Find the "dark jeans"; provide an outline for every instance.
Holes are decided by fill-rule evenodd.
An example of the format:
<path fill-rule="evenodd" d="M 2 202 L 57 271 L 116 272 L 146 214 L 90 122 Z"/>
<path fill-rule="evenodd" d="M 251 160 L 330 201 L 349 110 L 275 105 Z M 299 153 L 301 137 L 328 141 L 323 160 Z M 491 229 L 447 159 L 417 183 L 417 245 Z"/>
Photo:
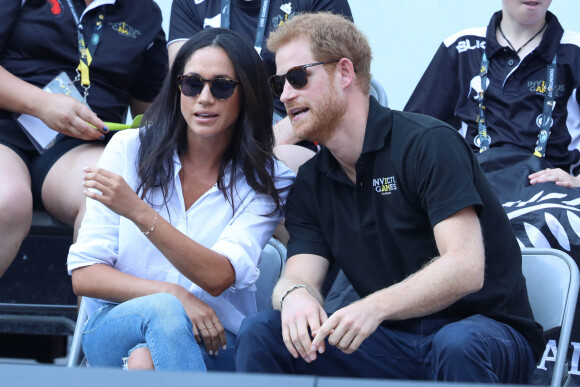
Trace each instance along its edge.
<path fill-rule="evenodd" d="M 360 377 L 417 380 L 430 380 L 493 383 L 526 383 L 535 367 L 535 361 L 530 347 L 522 335 L 511 327 L 480 315 L 476 315 L 460 321 L 424 318 L 396 323 L 388 328 L 381 326 L 365 340 L 355 353 L 348 355 L 327 343 L 325 353 L 317 355 L 317 360 L 309 364 L 300 358 L 294 359 L 282 342 L 280 311 L 264 311 L 245 319 L 242 324 L 236 345 L 236 368 L 238 372 L 305 374 L 324 376 Z"/>

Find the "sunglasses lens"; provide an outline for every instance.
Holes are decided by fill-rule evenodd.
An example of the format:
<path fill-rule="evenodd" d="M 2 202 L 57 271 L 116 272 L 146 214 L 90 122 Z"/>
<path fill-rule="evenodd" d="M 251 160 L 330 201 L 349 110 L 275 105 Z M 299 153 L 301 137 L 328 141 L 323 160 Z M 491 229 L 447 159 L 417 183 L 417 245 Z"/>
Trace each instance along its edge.
<path fill-rule="evenodd" d="M 307 82 L 307 74 L 305 69 L 301 67 L 296 68 L 292 69 L 286 74 L 286 78 L 292 87 L 296 89 L 300 89 L 306 86 Z"/>
<path fill-rule="evenodd" d="M 212 81 L 211 92 L 214 97 L 218 99 L 223 100 L 227 99 L 233 95 L 237 82 L 233 80 L 222 78 L 217 78 Z"/>
<path fill-rule="evenodd" d="M 199 76 L 185 76 L 180 79 L 180 86 L 182 93 L 186 96 L 190 97 L 194 97 L 198 95 L 202 91 L 203 87 L 203 82 Z"/>
<path fill-rule="evenodd" d="M 279 75 L 275 75 L 270 78 L 270 85 L 273 92 L 277 97 L 280 97 L 283 91 L 284 87 L 285 80 L 284 76 Z"/>

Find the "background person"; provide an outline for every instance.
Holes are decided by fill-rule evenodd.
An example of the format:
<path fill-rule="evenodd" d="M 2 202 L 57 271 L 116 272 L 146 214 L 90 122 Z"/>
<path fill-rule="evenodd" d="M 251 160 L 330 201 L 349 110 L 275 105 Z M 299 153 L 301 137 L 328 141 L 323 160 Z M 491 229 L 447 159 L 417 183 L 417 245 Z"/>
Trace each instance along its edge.
<path fill-rule="evenodd" d="M 547 11 L 552 0 L 525 2 L 518 0 L 502 0 L 502 10 L 494 14 L 487 28 L 471 29 L 460 32 L 448 38 L 442 43 L 407 104 L 404 110 L 431 115 L 451 124 L 461 132 L 475 152 L 479 152 L 481 141 L 477 119 L 480 109 L 479 97 L 482 91 L 486 126 L 490 149 L 501 147 L 528 155 L 533 154 L 541 131 L 548 84 L 547 75 L 548 68 L 555 57 L 554 103 L 552 107 L 549 136 L 545 150 L 545 161 L 552 167 L 536 171 L 528 176 L 530 184 L 550 182 L 569 187 L 580 187 L 579 169 L 580 161 L 580 122 L 578 118 L 580 110 L 580 34 L 564 31 L 555 15 Z M 484 52 L 489 63 L 483 91 L 480 71 Z"/>
<path fill-rule="evenodd" d="M 82 167 L 96 163 L 104 147 L 106 128 L 103 121 L 124 122 L 129 105 L 133 115 L 143 113 L 160 89 L 167 65 L 166 39 L 161 26 L 162 19 L 159 7 L 153 0 L 71 0 L 72 12 L 68 0 L 55 1 L 31 0 L 19 1 L 1 0 L 0 35 L 0 180 L 0 276 L 4 273 L 15 257 L 30 228 L 34 204 L 45 208 L 54 217 L 78 229 L 84 212 L 85 197 L 79 184 L 82 174 Z M 63 70 L 73 81 L 77 75 L 76 69 L 79 64 L 79 36 L 83 36 L 92 58 L 88 73 L 90 83 L 85 105 L 69 96 L 46 92 L 41 89 Z M 60 134 L 55 145 L 40 154 L 14 118 L 14 114 L 25 113 L 38 118 Z M 75 13 L 84 29 L 76 29 Z M 78 81 L 74 85 L 83 96 L 84 90 Z"/>
<path fill-rule="evenodd" d="M 84 186 L 89 200 L 78 240 L 70 249 L 68 267 L 76 294 L 87 297 L 89 318 L 83 334 L 83 348 L 90 366 L 122 366 L 122 358 L 128 358 L 128 368 L 154 368 L 158 370 L 233 370 L 233 350 L 240 323 L 245 316 L 256 312 L 254 285 L 259 274 L 257 263 L 263 248 L 283 215 L 286 194 L 295 174 L 273 156 L 272 105 L 265 67 L 252 47 L 235 33 L 224 29 L 209 29 L 197 34 L 180 49 L 158 98 L 144 118 L 144 128 L 118 133 L 106 148 L 98 167 L 85 168 Z"/>

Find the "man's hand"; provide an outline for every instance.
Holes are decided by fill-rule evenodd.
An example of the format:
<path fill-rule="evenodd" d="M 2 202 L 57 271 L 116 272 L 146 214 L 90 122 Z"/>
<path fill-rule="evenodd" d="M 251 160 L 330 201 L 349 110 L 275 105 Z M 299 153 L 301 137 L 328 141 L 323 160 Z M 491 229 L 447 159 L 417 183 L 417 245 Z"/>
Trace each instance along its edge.
<path fill-rule="evenodd" d="M 318 301 L 304 288 L 299 288 L 287 294 L 283 302 L 281 314 L 283 340 L 288 350 L 295 359 L 300 356 L 308 363 L 316 359 L 316 353 L 308 353 L 312 343 L 309 328 L 313 335 L 328 318 L 326 313 Z M 324 350 L 324 342 L 319 346 L 321 354 Z"/>
<path fill-rule="evenodd" d="M 372 303 L 371 298 L 365 298 L 341 309 L 334 313 L 315 333 L 314 339 L 308 352 L 309 356 L 316 356 L 316 352 L 324 353 L 324 341 L 327 336 L 329 344 L 335 346 L 345 353 L 350 354 L 356 351 L 364 340 L 374 332 L 382 321 L 378 317 L 377 309 Z"/>
<path fill-rule="evenodd" d="M 48 126 L 52 129 L 60 133 L 73 137 L 85 140 L 89 140 L 104 139 L 104 134 L 108 131 L 104 129 L 105 125 L 92 110 L 72 97 L 61 94 L 50 93 L 46 93 L 46 97 L 42 101 L 38 107 L 39 111 L 38 117 Z"/>
<path fill-rule="evenodd" d="M 568 187 L 580 187 L 580 179 L 571 175 L 563 170 L 559 168 L 549 169 L 551 168 L 530 174 L 528 177 L 530 180 L 530 184 L 534 185 L 533 184 L 549 182 L 553 182 L 557 185 Z"/>

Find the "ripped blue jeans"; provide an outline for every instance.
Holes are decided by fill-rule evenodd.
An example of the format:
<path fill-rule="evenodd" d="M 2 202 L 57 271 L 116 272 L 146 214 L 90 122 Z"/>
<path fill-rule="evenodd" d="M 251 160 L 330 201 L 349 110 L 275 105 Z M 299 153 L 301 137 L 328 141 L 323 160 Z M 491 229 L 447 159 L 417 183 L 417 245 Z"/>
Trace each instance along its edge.
<path fill-rule="evenodd" d="M 189 371 L 205 372 L 207 368 L 203 358 L 207 358 L 210 369 L 215 367 L 216 360 L 233 365 L 233 352 L 235 345 L 235 336 L 227 332 L 228 351 L 221 351 L 218 357 L 209 357 L 196 341 L 192 329 L 192 324 L 180 301 L 172 295 L 161 293 L 134 299 L 120 304 L 107 304 L 94 313 L 89 319 L 84 327 L 82 343 L 84 353 L 91 367 L 123 367 L 123 361 L 134 349 L 145 346 L 150 350 L 156 370 Z"/>

